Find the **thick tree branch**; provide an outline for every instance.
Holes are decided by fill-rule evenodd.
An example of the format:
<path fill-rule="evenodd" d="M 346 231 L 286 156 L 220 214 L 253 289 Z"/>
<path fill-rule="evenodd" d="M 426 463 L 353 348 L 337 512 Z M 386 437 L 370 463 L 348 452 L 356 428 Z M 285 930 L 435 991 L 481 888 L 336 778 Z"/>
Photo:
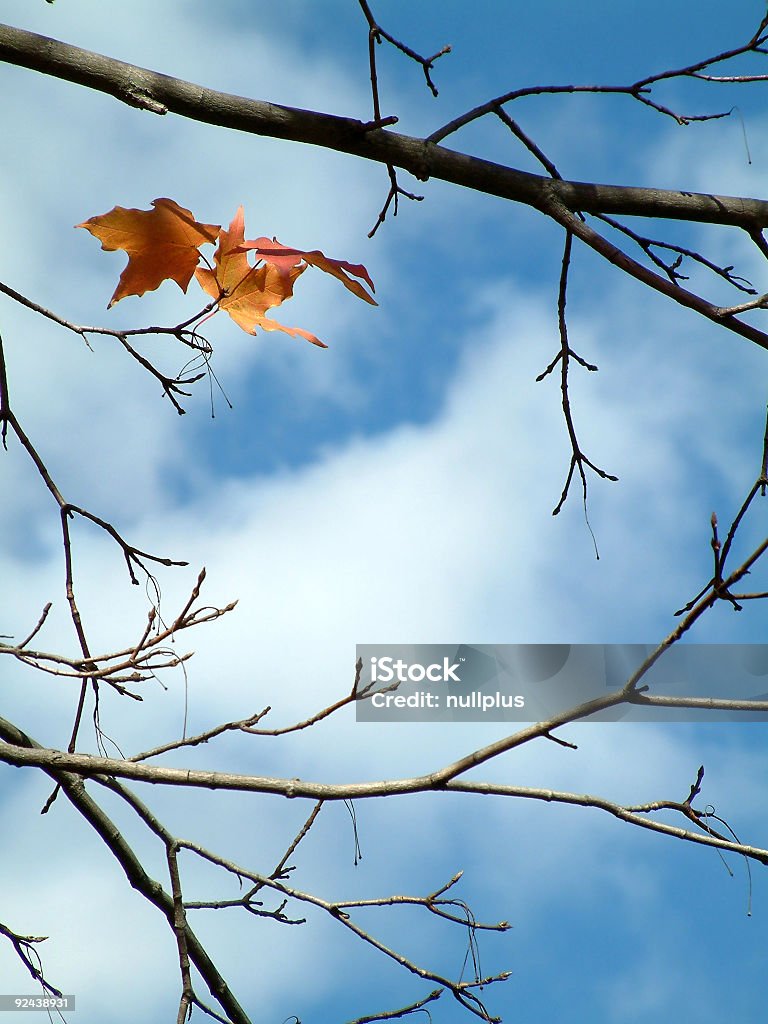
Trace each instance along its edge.
<path fill-rule="evenodd" d="M 503 796 L 595 808 L 634 825 L 679 839 L 743 855 L 768 865 L 768 849 L 723 839 L 710 831 L 696 832 L 646 817 L 655 809 L 680 809 L 680 805 L 671 801 L 663 801 L 637 807 L 627 807 L 598 796 L 487 782 L 464 781 L 453 778 L 435 784 L 436 775 L 369 783 L 331 784 L 307 782 L 297 779 L 266 778 L 218 772 L 155 767 L 81 754 L 67 754 L 42 748 L 32 743 L 21 745 L 18 741 L 13 744 L 0 742 L 0 759 L 10 764 L 40 767 L 55 779 L 67 778 L 82 791 L 82 781 L 74 782 L 79 775 L 94 776 L 99 781 L 121 777 L 153 783 L 193 786 L 324 800 L 359 799 L 431 791 Z M 15 739 L 21 733 L 0 717 L 0 735 Z M 163 894 L 165 911 L 171 912 L 170 898 Z M 703 816 L 696 818 L 697 827 L 704 829 Z M 78 803 L 79 810 L 94 824 L 93 820 Z M 271 879 L 270 887 L 279 888 L 278 883 Z M 130 883 L 143 892 L 133 879 Z"/>
<path fill-rule="evenodd" d="M 768 227 L 768 201 L 648 188 L 553 180 L 444 148 L 421 139 L 376 128 L 356 119 L 293 108 L 225 93 L 139 67 L 14 27 L 0 24 L 0 60 L 57 77 L 108 94 L 129 105 L 161 114 L 172 112 L 194 120 L 254 134 L 315 145 L 405 169 L 421 179 L 432 177 L 475 190 L 528 205 L 546 212 L 547 197 L 554 195 L 566 208 L 583 212 L 631 215 L 713 223 L 756 229 Z"/>
<path fill-rule="evenodd" d="M 602 236 L 575 214 L 556 195 L 557 180 L 548 180 L 547 186 L 551 191 L 551 199 L 543 201 L 542 208 L 551 217 L 610 262 L 635 279 L 710 320 L 768 350 L 768 335 L 763 331 L 736 318 L 730 310 L 716 305 L 660 275 L 633 259 Z"/>
<path fill-rule="evenodd" d="M 62 771 L 45 769 L 49 775 L 63 791 L 72 804 L 91 826 L 120 864 L 130 885 L 161 911 L 173 929 L 175 909 L 172 896 L 146 872 L 140 860 L 115 824 L 98 804 L 87 792 L 82 777 Z M 225 1010 L 232 1024 L 252 1024 L 249 1016 L 240 1005 L 194 932 L 185 921 L 184 936 L 190 957 L 211 992 Z M 39 752 L 45 748 L 3 718 L 0 722 L 0 734 L 10 739 L 22 749 Z M 102 780 L 110 789 L 119 790 L 119 785 L 113 780 Z"/>
<path fill-rule="evenodd" d="M 458 776 L 511 750 L 573 722 L 586 719 L 591 715 L 627 703 L 669 707 L 752 712 L 768 712 L 768 701 L 690 697 L 668 697 L 629 693 L 626 687 L 558 714 L 547 721 L 530 725 L 429 774 L 416 777 L 336 784 L 307 781 L 301 779 L 251 775 L 203 769 L 177 768 L 32 746 L 19 746 L 14 740 L 0 741 L 0 762 L 17 767 L 37 767 L 47 771 L 67 771 L 85 778 L 99 776 L 128 779 L 151 784 L 248 792 L 325 801 L 354 800 L 442 790 Z M 16 727 L 0 716 L 0 738 Z"/>

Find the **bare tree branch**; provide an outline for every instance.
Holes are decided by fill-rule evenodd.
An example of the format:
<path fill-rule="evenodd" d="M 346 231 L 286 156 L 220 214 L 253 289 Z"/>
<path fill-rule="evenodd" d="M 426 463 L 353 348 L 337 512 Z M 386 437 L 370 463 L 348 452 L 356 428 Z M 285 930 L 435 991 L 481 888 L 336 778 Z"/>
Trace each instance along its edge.
<path fill-rule="evenodd" d="M 52 764 L 46 772 L 101 839 L 120 864 L 131 886 L 162 911 L 173 931 L 176 927 L 174 899 L 157 881 L 147 874 L 141 862 L 118 828 L 98 804 L 86 791 L 82 778 L 65 771 L 60 771 Z M 250 1018 L 234 996 L 201 943 L 188 924 L 184 923 L 184 937 L 190 958 L 210 989 L 227 1013 L 232 1024 L 251 1024 Z M 9 722 L 0 720 L 0 736 L 10 738 L 22 748 L 41 751 L 39 744 Z M 119 789 L 119 784 L 107 779 L 108 788 Z"/>
<path fill-rule="evenodd" d="M 369 127 L 369 122 L 282 106 L 223 93 L 119 61 L 14 27 L 0 25 L 0 59 L 105 92 L 128 104 L 160 113 L 172 112 L 200 121 L 256 134 L 318 145 L 407 170 L 422 180 L 434 177 L 476 190 L 529 205 L 567 226 L 575 211 L 587 213 L 638 215 L 739 226 L 755 237 L 768 225 L 768 202 L 675 191 L 574 182 L 542 177 L 436 146 L 433 138 L 419 139 Z M 658 291 L 768 350 L 768 334 L 730 314 L 641 266 L 583 224 L 583 229 L 572 232 L 613 264 Z M 378 223 L 382 221 L 390 201 L 400 190 L 395 181 Z M 503 99 L 496 99 L 490 108 L 497 112 Z"/>
<path fill-rule="evenodd" d="M 67 80 L 108 94 L 125 103 L 162 113 L 171 112 L 194 120 L 254 134 L 320 146 L 408 170 L 422 180 L 432 177 L 543 210 L 552 194 L 571 211 L 652 217 L 756 228 L 768 227 L 768 201 L 667 190 L 565 181 L 552 182 L 547 178 L 453 151 L 423 139 L 370 128 L 369 122 L 278 105 L 224 93 L 148 70 L 21 29 L 0 24 L 0 60 Z"/>
<path fill-rule="evenodd" d="M 628 85 L 611 86 L 589 85 L 567 85 L 537 86 L 514 89 L 474 107 L 434 132 L 427 140 L 436 143 L 469 124 L 489 114 L 496 113 L 506 104 L 525 97 L 545 95 L 592 94 L 625 95 L 673 119 L 680 125 L 723 118 L 729 115 L 731 111 L 688 115 L 683 115 L 650 98 L 652 87 L 661 82 L 674 79 L 695 78 L 707 81 L 725 83 L 742 83 L 764 81 L 768 75 L 716 76 L 703 73 L 708 68 L 728 61 L 748 53 L 764 53 L 763 45 L 766 41 L 765 30 L 768 25 L 768 17 L 763 17 L 755 33 L 745 44 L 721 52 L 687 66 L 650 75 Z"/>

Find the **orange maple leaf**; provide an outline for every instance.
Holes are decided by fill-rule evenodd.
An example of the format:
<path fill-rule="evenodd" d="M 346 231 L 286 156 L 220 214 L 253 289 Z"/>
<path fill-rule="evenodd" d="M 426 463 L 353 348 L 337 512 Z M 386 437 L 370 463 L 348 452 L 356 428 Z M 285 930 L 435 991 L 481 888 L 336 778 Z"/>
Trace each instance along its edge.
<path fill-rule="evenodd" d="M 243 242 L 240 248 L 244 251 L 253 251 L 266 263 L 277 268 L 282 275 L 287 275 L 290 270 L 303 262 L 316 267 L 340 280 L 348 290 L 370 304 L 377 305 L 374 299 L 359 282 L 348 275 L 362 279 L 375 291 L 373 283 L 365 267 L 326 257 L 320 250 L 307 251 L 284 246 L 275 239 L 261 237 L 251 241 Z"/>
<path fill-rule="evenodd" d="M 104 215 L 96 216 L 76 226 L 87 229 L 100 241 L 104 250 L 111 251 L 121 249 L 127 252 L 129 259 L 107 308 L 130 295 L 141 295 L 157 288 L 165 279 L 173 279 L 185 293 L 200 258 L 198 247 L 204 243 L 215 242 L 220 226 L 198 223 L 191 212 L 169 199 L 160 198 L 152 201 L 153 211 L 130 209 L 117 206 Z"/>
<path fill-rule="evenodd" d="M 195 272 L 196 279 L 203 289 L 217 301 L 219 308 L 225 311 L 246 333 L 255 334 L 257 327 L 267 330 L 279 330 L 295 336 L 300 336 L 320 347 L 328 347 L 314 335 L 300 328 L 287 327 L 267 318 L 265 313 L 293 295 L 293 284 L 307 266 L 278 267 L 270 263 L 251 268 L 244 250 L 244 213 L 241 205 L 228 229 L 220 231 L 213 269 L 199 267 Z"/>

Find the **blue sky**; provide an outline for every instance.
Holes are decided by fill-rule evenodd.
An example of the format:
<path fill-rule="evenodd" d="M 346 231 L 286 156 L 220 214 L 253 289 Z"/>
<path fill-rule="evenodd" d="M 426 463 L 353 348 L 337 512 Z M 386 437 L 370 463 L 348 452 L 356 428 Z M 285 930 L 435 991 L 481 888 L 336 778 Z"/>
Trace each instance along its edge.
<path fill-rule="evenodd" d="M 0 313 L 16 409 L 70 499 L 114 521 L 137 545 L 189 560 L 190 570 L 162 576 L 164 608 L 175 608 L 205 563 L 211 604 L 240 598 L 237 612 L 187 641 L 196 651 L 187 679 L 192 732 L 272 704 L 274 726 L 303 717 L 349 690 L 355 643 L 657 642 L 674 624 L 672 615 L 710 576 L 709 517 L 733 515 L 759 469 L 765 405 L 764 353 L 624 279 L 590 253 L 576 249 L 568 308 L 573 346 L 601 372 L 573 374 L 574 417 L 587 454 L 621 481 L 590 480 L 590 519 L 602 556 L 596 561 L 577 492 L 553 519 L 569 458 L 556 381 L 534 382 L 557 349 L 556 297 L 562 233 L 529 210 L 432 181 L 369 241 L 387 186 L 386 170 L 341 155 L 135 111 L 95 92 L 1 65 L 4 155 L 0 172 L 0 280 L 75 322 L 131 327 L 177 322 L 203 304 L 172 285 L 105 310 L 124 260 L 71 226 L 117 205 L 142 207 L 169 195 L 207 222 L 227 223 L 242 202 L 249 236 L 263 235 L 367 265 L 377 287 L 378 309 L 359 303 L 330 279 L 308 270 L 280 319 L 312 330 L 330 345 L 327 352 L 275 333 L 249 337 L 220 315 L 209 325 L 216 372 L 235 408 L 200 383 L 182 419 L 108 339 L 85 345 L 3 298 Z M 768 890 L 753 865 L 751 918 L 745 864 L 708 851 L 635 831 L 594 811 L 443 796 L 357 806 L 364 860 L 355 868 L 351 827 L 344 806 L 327 807 L 297 860 L 296 885 L 332 897 L 430 891 L 464 868 L 460 894 L 483 920 L 509 919 L 512 932 L 480 941 L 484 969 L 514 971 L 486 1000 L 505 1019 L 633 1024 L 656 1016 L 702 1021 L 757 1019 L 763 1008 Z M 743 41 L 763 13 L 759 3 L 701 3 L 478 5 L 383 2 L 374 7 L 385 27 L 425 53 L 453 44 L 434 72 L 440 98 L 430 97 L 418 68 L 380 47 L 383 111 L 400 116 L 399 131 L 426 134 L 472 105 L 518 85 L 571 82 L 623 83 Z M 0 919 L 20 932 L 51 935 L 42 948 L 49 978 L 78 997 L 77 1024 L 174 1020 L 179 980 L 171 937 L 62 800 L 40 819 L 48 787 L 30 771 L 0 771 Z M 224 91 L 361 118 L 369 117 L 365 25 L 354 2 L 111 5 L 85 0 L 0 0 L 1 20 Z M 763 197 L 767 157 L 764 86 L 716 91 L 672 85 L 660 96 L 690 112 L 740 107 L 753 163 L 748 163 L 739 119 L 682 128 L 623 97 L 529 98 L 513 112 L 568 177 Z M 580 750 L 545 745 L 511 753 L 476 778 L 600 794 L 623 802 L 685 797 L 701 763 L 706 765 L 704 796 L 744 840 L 766 847 L 764 724 L 576 725 L 563 732 Z M 318 919 L 301 929 L 211 914 L 193 921 L 254 1019 L 345 1020 L 415 1001 L 430 991 Z M 332 782 L 427 772 L 499 735 L 501 726 L 374 726 L 341 716 L 297 741 L 230 740 L 166 762 Z M 45 643 L 69 649 L 55 511 L 13 445 L 0 466 L 0 566 L 2 633 L 26 634 L 48 599 L 55 603 Z M 140 794 L 180 833 L 269 871 L 309 809 L 283 800 L 155 791 Z M 76 550 L 82 608 L 100 650 L 142 630 L 147 597 L 123 578 L 120 553 L 80 526 Z M 2 664 L 3 713 L 44 743 L 66 746 L 75 701 L 70 688 Z M 103 728 L 131 753 L 180 734 L 185 681 L 170 675 L 137 706 L 104 694 Z M 462 940 L 403 911 L 370 925 L 436 969 L 458 970 L 465 952 Z M 737 233 L 668 224 L 662 236 L 738 266 L 765 292 L 765 272 Z M 451 147 L 533 170 L 500 123 L 480 123 L 449 139 Z M 691 639 L 763 642 L 765 613 L 759 604 L 739 614 L 717 607 Z M 120 809 L 106 805 L 162 878 L 161 853 Z M 7 946 L 0 946 L 0 991 L 27 990 L 25 975 Z M 190 867 L 191 898 L 223 894 L 217 879 Z M 435 1021 L 470 1020 L 446 994 L 432 1010 Z M 735 301 L 716 283 L 694 276 L 717 302 Z M 746 529 L 744 549 L 761 535 L 760 511 Z M 183 360 L 151 343 L 148 350 L 174 368 Z"/>

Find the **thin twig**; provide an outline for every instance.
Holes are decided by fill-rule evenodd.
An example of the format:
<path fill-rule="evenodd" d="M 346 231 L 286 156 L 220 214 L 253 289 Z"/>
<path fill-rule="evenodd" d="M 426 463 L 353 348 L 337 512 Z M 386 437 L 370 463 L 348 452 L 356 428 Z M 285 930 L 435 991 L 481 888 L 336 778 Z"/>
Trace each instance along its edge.
<path fill-rule="evenodd" d="M 536 86 L 511 90 L 479 105 L 450 121 L 435 131 L 428 137 L 427 142 L 438 144 L 451 134 L 480 118 L 493 113 L 506 104 L 522 98 L 532 96 L 566 94 L 584 94 L 625 95 L 671 118 L 681 125 L 697 122 L 714 120 L 729 116 L 731 110 L 717 113 L 683 115 L 649 97 L 653 86 L 661 82 L 679 78 L 707 78 L 701 73 L 707 68 L 751 52 L 763 53 L 762 47 L 766 40 L 762 33 L 768 25 L 768 18 L 764 17 L 757 31 L 748 42 L 738 47 L 724 51 L 698 62 L 676 69 L 650 75 L 631 84 L 619 86 L 571 85 Z M 753 82 L 766 80 L 767 75 L 735 76 L 720 79 L 714 76 L 707 80 L 715 82 Z"/>

